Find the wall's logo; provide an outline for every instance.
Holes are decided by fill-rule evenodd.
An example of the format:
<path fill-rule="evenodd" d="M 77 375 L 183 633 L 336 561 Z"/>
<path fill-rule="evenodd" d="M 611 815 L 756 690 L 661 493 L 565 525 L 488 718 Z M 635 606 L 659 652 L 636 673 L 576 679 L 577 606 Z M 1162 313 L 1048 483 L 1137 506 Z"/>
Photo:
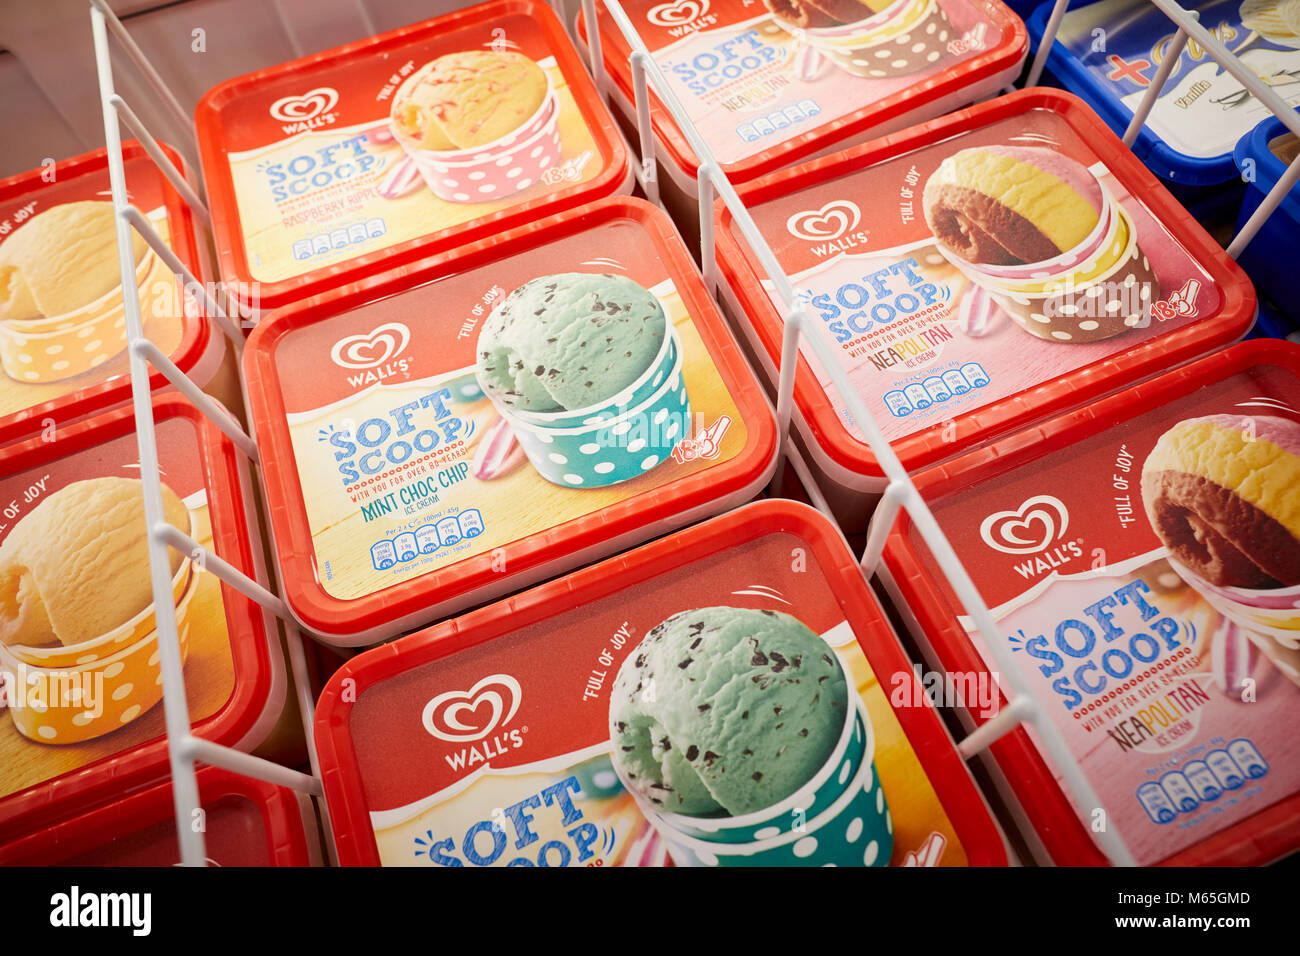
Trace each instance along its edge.
<path fill-rule="evenodd" d="M 387 323 L 377 327 L 368 334 L 359 334 L 346 337 L 335 343 L 330 354 L 335 364 L 347 369 L 368 369 L 380 366 L 401 355 L 409 344 L 410 334 L 408 327 L 400 323 Z"/>
<path fill-rule="evenodd" d="M 818 210 L 807 210 L 796 213 L 788 218 L 786 226 L 789 233 L 797 238 L 813 242 L 832 240 L 837 239 L 856 228 L 860 220 L 860 210 L 856 204 L 847 200 L 835 200 L 828 203 Z"/>
<path fill-rule="evenodd" d="M 521 699 L 521 689 L 517 680 L 506 674 L 494 674 L 479 680 L 468 692 L 452 691 L 438 695 L 426 704 L 422 716 L 424 727 L 434 737 L 448 742 L 465 743 L 483 739 L 500 727 L 508 725 L 518 709 Z"/>
<path fill-rule="evenodd" d="M 292 123 L 310 120 L 335 108 L 339 97 L 338 91 L 332 88 L 320 87 L 299 95 L 291 95 L 275 101 L 270 108 L 270 113 L 273 118 L 282 122 Z"/>
<path fill-rule="evenodd" d="M 666 28 L 691 23 L 705 16 L 709 12 L 708 0 L 677 0 L 677 2 L 659 4 L 651 8 L 646 15 L 649 22 L 654 25 Z"/>
<path fill-rule="evenodd" d="M 980 534 L 987 545 L 1001 552 L 1009 554 L 1030 554 L 1047 549 L 1053 542 L 1061 539 L 1067 529 L 1069 517 L 1064 504 L 1057 498 L 1045 494 L 1027 499 L 1016 511 L 997 512 L 986 517 L 980 527 Z"/>

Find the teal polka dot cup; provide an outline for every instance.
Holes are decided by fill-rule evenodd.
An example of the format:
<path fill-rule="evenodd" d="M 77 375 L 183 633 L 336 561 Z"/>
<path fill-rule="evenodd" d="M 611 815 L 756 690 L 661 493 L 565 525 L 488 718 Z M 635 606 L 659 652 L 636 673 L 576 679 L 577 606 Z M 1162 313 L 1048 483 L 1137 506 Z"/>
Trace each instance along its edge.
<path fill-rule="evenodd" d="M 817 774 L 791 796 L 769 808 L 736 817 L 696 817 L 662 812 L 642 800 L 637 804 L 665 840 L 676 865 L 725 867 L 788 866 L 887 866 L 893 849 L 893 823 L 873 761 L 874 740 L 869 719 L 859 697 L 852 695 L 856 705 L 846 717 L 845 726 L 834 750 Z"/>
<path fill-rule="evenodd" d="M 575 425 L 563 420 L 538 421 L 548 416 L 521 413 L 498 404 L 497 411 L 510 425 L 529 462 L 542 477 L 553 484 L 570 488 L 608 487 L 639 476 L 668 460 L 677 444 L 691 432 L 691 406 L 682 371 L 682 354 L 679 346 L 663 353 L 674 357 L 672 364 L 650 379 L 660 381 L 639 404 L 617 408 L 603 407 L 586 410 L 586 419 Z"/>

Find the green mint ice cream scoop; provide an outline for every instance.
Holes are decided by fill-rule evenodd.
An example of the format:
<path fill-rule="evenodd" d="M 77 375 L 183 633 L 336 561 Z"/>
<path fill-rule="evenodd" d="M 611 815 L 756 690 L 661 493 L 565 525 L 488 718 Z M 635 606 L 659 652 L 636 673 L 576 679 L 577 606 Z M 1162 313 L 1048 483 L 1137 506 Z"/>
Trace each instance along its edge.
<path fill-rule="evenodd" d="M 775 611 L 714 607 L 677 613 L 651 630 L 623 662 L 612 689 L 609 714 L 613 759 L 629 788 L 664 811 L 692 815 L 726 813 L 737 817 L 779 803 L 809 781 L 830 757 L 844 726 L 848 704 L 846 678 L 828 643 L 797 619 Z"/>
<path fill-rule="evenodd" d="M 633 383 L 653 365 L 666 336 L 666 317 L 658 300 L 649 291 L 627 277 L 602 274 L 566 273 L 537 277 L 514 290 L 486 319 L 478 340 L 476 368 L 482 388 L 504 407 L 536 412 L 572 411 L 605 402 Z"/>

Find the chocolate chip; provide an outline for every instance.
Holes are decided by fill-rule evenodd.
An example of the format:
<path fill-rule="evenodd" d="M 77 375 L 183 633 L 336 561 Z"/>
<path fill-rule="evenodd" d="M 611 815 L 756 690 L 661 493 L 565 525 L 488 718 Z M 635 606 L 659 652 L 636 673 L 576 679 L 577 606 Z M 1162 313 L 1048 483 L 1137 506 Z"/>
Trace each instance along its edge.
<path fill-rule="evenodd" d="M 774 663 L 772 669 L 774 673 L 778 673 L 785 669 L 789 664 L 788 660 L 776 651 L 771 651 L 770 656 Z"/>
<path fill-rule="evenodd" d="M 751 658 L 751 666 L 763 666 L 768 664 L 768 658 L 761 652 L 755 652 Z"/>
<path fill-rule="evenodd" d="M 671 750 L 671 744 L 669 738 L 665 736 L 661 738 L 660 743 L 661 748 L 665 751 Z M 804 733 L 806 734 L 806 730 Z"/>
<path fill-rule="evenodd" d="M 535 376 L 541 376 L 545 371 L 545 365 L 538 365 L 534 371 Z"/>
<path fill-rule="evenodd" d="M 694 642 L 689 645 L 689 649 L 693 650 L 697 648 L 702 641 L 702 637 L 697 637 Z"/>
<path fill-rule="evenodd" d="M 710 764 L 722 756 L 710 750 L 705 752 L 703 759 L 705 763 Z"/>
<path fill-rule="evenodd" d="M 686 658 L 678 664 L 679 669 L 684 669 L 692 663 L 693 659 L 689 657 Z"/>
<path fill-rule="evenodd" d="M 774 715 L 779 716 L 783 709 L 781 705 L 774 705 L 773 709 Z"/>
<path fill-rule="evenodd" d="M 748 748 L 742 750 L 742 756 L 753 756 L 754 752 Z"/>
<path fill-rule="evenodd" d="M 749 711 L 747 710 L 743 712 L 742 711 L 741 719 L 748 719 L 749 715 Z"/>
<path fill-rule="evenodd" d="M 616 723 L 616 728 L 619 733 L 623 733 L 627 727 L 625 722 L 620 721 Z"/>
<path fill-rule="evenodd" d="M 767 616 L 775 618 L 777 616 L 775 612 L 765 609 L 760 612 Z"/>
<path fill-rule="evenodd" d="M 761 772 L 756 772 L 752 774 L 752 779 L 756 782 L 761 781 L 762 777 L 763 776 Z"/>
<path fill-rule="evenodd" d="M 633 752 L 636 748 L 633 744 L 628 746 L 624 746 L 619 748 L 625 752 Z"/>
<path fill-rule="evenodd" d="M 698 757 L 699 751 L 697 746 L 691 745 L 686 751 L 684 756 L 687 761 L 693 761 Z"/>
<path fill-rule="evenodd" d="M 834 662 L 832 660 L 829 655 L 823 653 L 822 658 L 828 666 L 834 666 Z"/>
<path fill-rule="evenodd" d="M 547 344 L 552 344 L 557 343 L 558 339 L 554 337 L 551 337 L 546 339 Z"/>
<path fill-rule="evenodd" d="M 697 710 L 701 713 L 708 711 L 711 707 L 711 705 L 707 703 L 698 705 Z"/>
<path fill-rule="evenodd" d="M 806 728 L 799 730 L 799 736 L 806 738 L 809 732 Z"/>
<path fill-rule="evenodd" d="M 589 380 L 584 383 L 584 387 L 589 388 L 593 386 L 594 382 Z"/>
<path fill-rule="evenodd" d="M 644 653 L 640 653 L 637 657 L 635 661 L 635 667 L 640 668 L 644 667 L 646 661 L 646 657 Z"/>

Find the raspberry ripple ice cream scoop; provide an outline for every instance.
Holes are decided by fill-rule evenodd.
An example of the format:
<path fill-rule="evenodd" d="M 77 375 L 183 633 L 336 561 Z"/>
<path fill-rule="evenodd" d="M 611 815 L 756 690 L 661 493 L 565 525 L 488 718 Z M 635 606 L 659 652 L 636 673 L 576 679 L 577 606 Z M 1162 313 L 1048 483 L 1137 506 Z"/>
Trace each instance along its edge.
<path fill-rule="evenodd" d="M 610 720 L 613 759 L 626 784 L 644 799 L 666 811 L 698 816 L 720 812 L 738 816 L 776 804 L 807 782 L 827 760 L 844 725 L 847 694 L 843 671 L 825 641 L 796 618 L 778 612 L 714 606 L 675 614 L 652 629 L 621 667 L 611 695 Z"/>
<path fill-rule="evenodd" d="M 445 55 L 424 65 L 402 84 L 394 98 L 392 114 L 394 134 L 409 145 L 428 150 L 443 151 L 473 148 L 491 143 L 520 127 L 539 109 L 549 90 L 545 72 L 530 58 L 515 52 L 466 51 Z"/>

